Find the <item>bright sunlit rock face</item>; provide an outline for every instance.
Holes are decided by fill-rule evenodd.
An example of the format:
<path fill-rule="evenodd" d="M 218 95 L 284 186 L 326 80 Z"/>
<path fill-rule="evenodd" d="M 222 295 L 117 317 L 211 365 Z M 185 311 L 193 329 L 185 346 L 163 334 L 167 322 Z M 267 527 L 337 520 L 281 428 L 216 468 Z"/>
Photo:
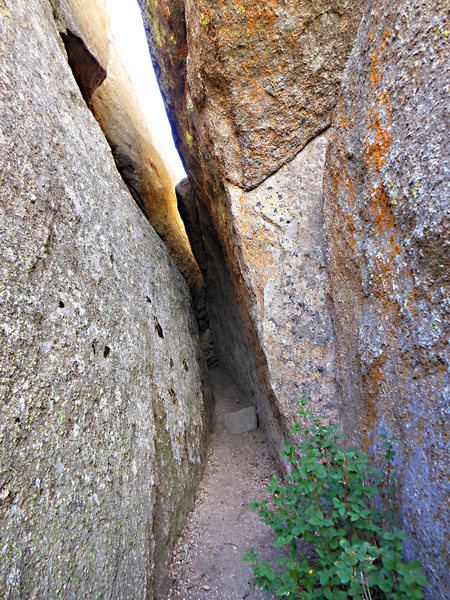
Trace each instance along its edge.
<path fill-rule="evenodd" d="M 192 253 L 182 220 L 178 211 L 175 190 L 177 175 L 184 176 L 171 136 L 170 129 L 152 67 L 139 9 L 134 2 L 115 4 L 115 31 L 108 10 L 108 0 L 58 0 L 56 11 L 59 29 L 65 45 L 69 63 L 84 97 L 98 122 L 109 143 L 119 171 L 136 201 L 165 244 L 173 261 L 189 285 L 197 314 L 205 314 L 206 301 L 203 278 Z M 130 19 L 134 8 L 136 19 Z M 114 33 L 128 31 L 126 36 Z M 150 74 L 154 80 L 151 87 Z M 144 87 L 139 84 L 146 81 Z"/>
<path fill-rule="evenodd" d="M 176 182 L 187 176 L 173 141 L 171 130 L 157 81 L 154 72 L 143 27 L 141 14 L 136 0 L 106 0 L 106 4 L 110 17 L 111 30 L 114 37 L 108 41 L 115 46 L 115 48 L 128 72 L 139 103 L 153 135 L 155 144 L 165 158 L 166 166 L 173 172 Z"/>

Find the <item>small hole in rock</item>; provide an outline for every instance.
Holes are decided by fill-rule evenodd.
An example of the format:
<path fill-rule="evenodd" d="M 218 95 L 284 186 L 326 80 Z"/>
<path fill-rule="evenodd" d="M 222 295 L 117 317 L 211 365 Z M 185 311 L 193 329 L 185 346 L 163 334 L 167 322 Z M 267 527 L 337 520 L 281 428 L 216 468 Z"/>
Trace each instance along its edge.
<path fill-rule="evenodd" d="M 21 421 L 20 417 L 16 417 L 15 420 L 16 423 L 20 423 Z"/>
<path fill-rule="evenodd" d="M 160 338 L 164 339 L 164 336 L 163 331 L 156 316 L 153 316 L 155 329 L 157 333 Z"/>
<path fill-rule="evenodd" d="M 173 368 L 174 364 L 172 359 L 170 358 L 169 362 L 170 366 L 170 368 Z"/>
<path fill-rule="evenodd" d="M 65 306 L 64 302 L 61 300 L 59 302 L 59 306 L 60 308 L 64 308 Z"/>
<path fill-rule="evenodd" d="M 183 360 L 183 366 L 186 372 L 190 371 L 189 370 L 188 366 L 186 362 L 186 361 Z"/>
<path fill-rule="evenodd" d="M 105 358 L 108 357 L 111 351 L 110 347 L 109 346 L 105 346 L 104 350 L 103 355 Z"/>

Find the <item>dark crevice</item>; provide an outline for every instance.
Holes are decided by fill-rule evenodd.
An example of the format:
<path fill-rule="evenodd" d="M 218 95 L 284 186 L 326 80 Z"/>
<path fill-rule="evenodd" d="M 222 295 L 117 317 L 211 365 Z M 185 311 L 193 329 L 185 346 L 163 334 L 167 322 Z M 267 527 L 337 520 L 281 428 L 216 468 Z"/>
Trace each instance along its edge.
<path fill-rule="evenodd" d="M 179 208 L 194 255 L 207 283 L 208 297 L 208 317 L 212 329 L 201 334 L 201 349 L 209 367 L 222 366 L 234 380 L 241 391 L 257 408 L 259 421 L 267 436 L 267 441 L 272 454 L 278 461 L 278 466 L 283 470 L 278 450 L 289 437 L 289 431 L 282 416 L 275 396 L 270 384 L 265 356 L 260 344 L 259 338 L 248 307 L 255 303 L 252 293 L 241 280 L 242 272 L 230 265 L 207 206 L 196 192 L 190 180 L 185 179 L 176 188 Z M 248 299 L 244 293 L 251 294 Z"/>
<path fill-rule="evenodd" d="M 68 58 L 68 61 L 86 104 L 90 106 L 91 99 L 94 92 L 103 82 L 107 75 L 106 71 L 91 53 L 82 39 L 68 29 L 60 34 L 65 46 Z"/>
<path fill-rule="evenodd" d="M 161 326 L 156 316 L 154 315 L 153 314 L 154 326 L 157 333 L 160 338 L 164 339 L 164 334 Z"/>

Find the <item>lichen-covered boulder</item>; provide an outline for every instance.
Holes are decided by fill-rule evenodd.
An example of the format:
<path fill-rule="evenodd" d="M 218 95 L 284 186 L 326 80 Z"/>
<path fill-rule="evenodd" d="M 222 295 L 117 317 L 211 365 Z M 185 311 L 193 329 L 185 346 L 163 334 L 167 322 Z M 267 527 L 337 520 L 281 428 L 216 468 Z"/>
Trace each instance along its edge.
<path fill-rule="evenodd" d="M 329 245 L 330 276 L 337 341 L 338 387 L 340 391 L 341 419 L 348 438 L 369 448 L 380 447 L 380 434 L 397 436 L 395 467 L 399 477 L 399 508 L 404 526 L 414 537 L 406 544 L 408 556 L 420 556 L 432 586 L 428 598 L 440 598 L 448 578 L 445 565 L 448 512 L 445 493 L 448 459 L 446 409 L 448 398 L 448 247 L 448 218 L 450 189 L 448 145 L 448 127 L 449 39 L 445 32 L 448 4 L 444 1 L 401 0 L 395 3 L 383 0 L 371 0 L 343 79 L 342 98 L 337 108 L 332 139 L 329 147 L 325 177 L 325 203 Z"/>
<path fill-rule="evenodd" d="M 7 0 L 0 3 L 1 48 L 0 53 L 0 289 L 1 300 L 0 343 L 0 596 L 6 598 L 86 598 L 151 599 L 160 585 L 174 538 L 191 503 L 202 465 L 207 387 L 203 380 L 197 328 L 187 287 L 162 243 L 136 205 L 119 176 L 105 138 L 82 97 L 71 72 L 48 0 Z"/>
<path fill-rule="evenodd" d="M 362 1 L 322 0 L 315 2 L 300 0 L 203 0 L 141 0 L 141 4 L 162 87 L 177 126 L 179 139 L 190 176 L 195 178 L 192 153 L 197 150 L 188 150 L 190 144 L 198 139 L 205 159 L 211 159 L 220 178 L 247 189 L 252 188 L 295 156 L 305 144 L 330 124 L 333 107 L 336 103 L 340 80 L 361 16 Z"/>

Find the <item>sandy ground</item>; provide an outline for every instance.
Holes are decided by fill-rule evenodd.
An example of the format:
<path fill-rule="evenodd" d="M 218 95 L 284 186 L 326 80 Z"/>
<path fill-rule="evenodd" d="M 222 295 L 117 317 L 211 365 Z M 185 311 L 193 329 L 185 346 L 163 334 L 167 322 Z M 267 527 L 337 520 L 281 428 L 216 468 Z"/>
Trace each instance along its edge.
<path fill-rule="evenodd" d="M 268 451 L 263 433 L 260 429 L 240 435 L 234 435 L 227 432 L 221 422 L 224 414 L 244 408 L 250 404 L 241 394 L 231 379 L 219 367 L 210 371 L 216 402 L 213 429 L 205 472 L 197 497 L 194 510 L 188 519 L 174 552 L 168 583 L 170 588 L 166 599 L 203 600 L 265 600 L 275 597 L 254 587 L 251 565 L 242 561 L 243 554 L 252 546 L 266 559 L 276 559 L 280 551 L 272 548 L 273 535 L 270 529 L 259 521 L 257 513 L 249 508 L 249 502 L 269 497 L 266 487 L 275 472 L 275 465 Z"/>

